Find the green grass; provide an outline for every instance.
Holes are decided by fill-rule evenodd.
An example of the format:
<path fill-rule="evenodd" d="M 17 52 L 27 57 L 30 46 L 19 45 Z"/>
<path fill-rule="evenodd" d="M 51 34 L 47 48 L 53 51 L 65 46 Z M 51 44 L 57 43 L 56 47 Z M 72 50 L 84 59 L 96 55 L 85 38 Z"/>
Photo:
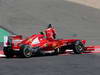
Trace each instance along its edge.
<path fill-rule="evenodd" d="M 4 40 L 4 36 L 7 36 L 11 34 L 5 30 L 1 28 L 0 29 L 0 42 L 3 42 Z"/>

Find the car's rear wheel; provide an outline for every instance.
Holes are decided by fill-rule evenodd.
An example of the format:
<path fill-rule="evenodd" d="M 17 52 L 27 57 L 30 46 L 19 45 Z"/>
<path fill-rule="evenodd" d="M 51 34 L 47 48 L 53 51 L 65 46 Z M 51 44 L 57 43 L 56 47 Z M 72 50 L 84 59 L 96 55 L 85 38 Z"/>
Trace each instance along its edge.
<path fill-rule="evenodd" d="M 80 53 L 84 52 L 85 47 L 84 47 L 83 43 L 79 40 L 78 40 L 74 42 L 73 45 L 73 52 L 76 54 L 82 54 Z"/>
<path fill-rule="evenodd" d="M 29 46 L 27 45 L 22 45 L 20 51 L 20 55 L 19 56 L 21 57 L 28 58 L 32 56 L 32 52 Z"/>

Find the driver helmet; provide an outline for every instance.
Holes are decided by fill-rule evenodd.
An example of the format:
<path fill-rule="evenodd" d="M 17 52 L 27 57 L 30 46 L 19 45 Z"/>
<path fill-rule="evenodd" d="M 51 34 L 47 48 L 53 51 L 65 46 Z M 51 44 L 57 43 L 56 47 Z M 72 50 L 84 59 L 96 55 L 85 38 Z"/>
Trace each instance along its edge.
<path fill-rule="evenodd" d="M 49 23 L 48 28 L 52 28 L 52 24 L 50 24 Z"/>
<path fill-rule="evenodd" d="M 43 35 L 45 34 L 42 32 L 38 32 Z"/>

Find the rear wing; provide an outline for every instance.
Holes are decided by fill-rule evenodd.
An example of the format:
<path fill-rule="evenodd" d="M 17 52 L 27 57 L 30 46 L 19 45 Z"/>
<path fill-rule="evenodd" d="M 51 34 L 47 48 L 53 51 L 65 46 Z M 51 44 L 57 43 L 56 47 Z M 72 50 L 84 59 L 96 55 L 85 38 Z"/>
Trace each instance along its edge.
<path fill-rule="evenodd" d="M 4 36 L 4 47 L 6 47 L 10 44 L 15 43 L 22 41 L 22 35 L 13 35 L 9 36 Z"/>

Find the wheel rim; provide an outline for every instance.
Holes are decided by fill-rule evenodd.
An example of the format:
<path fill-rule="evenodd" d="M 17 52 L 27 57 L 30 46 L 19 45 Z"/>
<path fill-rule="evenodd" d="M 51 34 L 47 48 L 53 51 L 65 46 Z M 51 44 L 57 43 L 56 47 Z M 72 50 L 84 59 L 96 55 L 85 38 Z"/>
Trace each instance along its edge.
<path fill-rule="evenodd" d="M 76 50 L 81 51 L 83 50 L 82 46 L 78 45 L 74 48 L 76 48 Z"/>
<path fill-rule="evenodd" d="M 24 56 L 27 57 L 31 57 L 32 56 L 32 52 L 27 48 L 25 48 L 24 51 Z"/>

